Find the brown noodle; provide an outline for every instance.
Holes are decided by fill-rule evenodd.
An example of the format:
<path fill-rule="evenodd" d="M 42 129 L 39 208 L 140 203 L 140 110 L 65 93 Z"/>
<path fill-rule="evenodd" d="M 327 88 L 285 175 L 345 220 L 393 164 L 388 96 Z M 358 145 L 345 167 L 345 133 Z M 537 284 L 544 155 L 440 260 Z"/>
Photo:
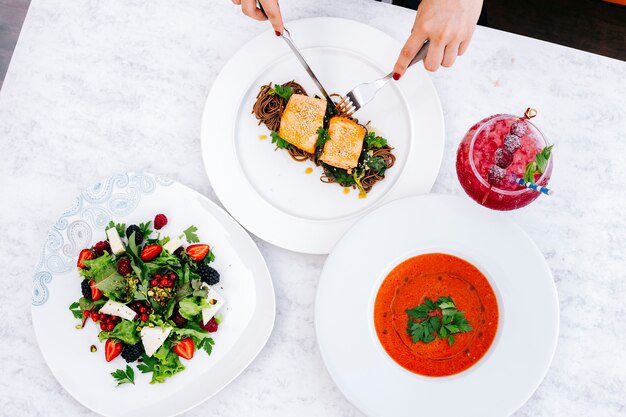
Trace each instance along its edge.
<path fill-rule="evenodd" d="M 269 84 L 262 86 L 256 98 L 252 112 L 259 121 L 259 126 L 262 122 L 270 131 L 278 132 L 282 115 L 288 101 L 276 94 L 270 94 L 273 89 L 271 81 Z M 315 154 L 309 153 L 293 146 L 287 148 L 292 159 L 301 162 L 310 160 L 318 166 L 321 165 Z M 365 192 L 369 192 L 375 184 L 385 178 L 376 171 L 367 169 L 361 181 L 362 186 Z M 393 148 L 385 146 L 377 149 L 372 149 L 372 156 L 383 158 L 387 166 L 387 170 L 395 164 L 396 158 L 392 152 Z M 284 87 L 292 87 L 294 94 L 299 94 L 308 95 L 301 85 L 292 80 L 281 85 Z M 327 171 L 324 166 L 324 172 L 319 179 L 325 183 L 333 183 L 337 182 Z M 330 96 L 342 98 L 337 93 Z M 351 119 L 358 123 L 358 119 L 352 118 Z"/>

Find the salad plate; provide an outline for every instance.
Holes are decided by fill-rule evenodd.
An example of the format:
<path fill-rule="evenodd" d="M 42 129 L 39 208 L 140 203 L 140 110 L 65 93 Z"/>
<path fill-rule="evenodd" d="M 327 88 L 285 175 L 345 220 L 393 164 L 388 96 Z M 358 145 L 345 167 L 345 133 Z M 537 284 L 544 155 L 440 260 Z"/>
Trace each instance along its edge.
<path fill-rule="evenodd" d="M 140 414 L 159 416 L 177 415 L 199 404 L 219 392 L 243 371 L 263 348 L 272 330 L 275 316 L 275 296 L 269 271 L 257 247 L 245 230 L 223 210 L 199 193 L 166 177 L 144 173 L 128 173 L 110 177 L 88 188 L 75 199 L 73 205 L 58 218 L 49 232 L 33 277 L 32 316 L 35 333 L 43 356 L 57 380 L 76 400 L 97 413 L 108 416 L 128 416 Z M 176 363 L 177 369 L 154 373 L 154 362 L 169 354 L 167 361 Z M 168 313 L 169 321 L 163 322 L 156 312 L 169 310 L 168 306 L 175 307 Z M 138 279 L 139 283 L 124 293 L 121 288 Z M 134 371 L 129 379 L 118 372 L 128 370 L 127 365 Z M 165 340 L 153 334 L 166 331 L 170 336 Z M 145 237 L 137 247 L 139 231 Z"/>
<path fill-rule="evenodd" d="M 546 375 L 556 348 L 559 329 L 559 304 L 551 271 L 538 248 L 522 229 L 506 218 L 459 197 L 430 194 L 395 201 L 368 214 L 350 229 L 329 255 L 321 276 L 316 297 L 315 318 L 316 333 L 322 357 L 333 380 L 348 399 L 368 416 L 461 415 L 501 417 L 511 415 L 529 399 Z M 362 253 L 368 253 L 367 262 L 362 261 Z M 473 309 L 471 299 L 477 300 L 477 308 Z"/>
<path fill-rule="evenodd" d="M 219 199 L 232 216 L 249 231 L 272 244 L 299 252 L 326 254 L 351 225 L 373 209 L 395 199 L 429 192 L 437 176 L 443 152 L 444 136 L 443 116 L 437 93 L 425 70 L 419 65 L 411 68 L 401 80 L 389 83 L 374 100 L 355 115 L 366 128 L 387 139 L 395 157 L 395 164 L 364 198 L 358 198 L 356 189 L 331 186 L 321 181 L 322 172 L 319 166 L 294 161 L 287 152 L 278 152 L 267 127 L 259 122 L 252 112 L 260 88 L 268 83 L 283 84 L 293 80 L 300 84 L 311 97 L 321 95 L 287 45 L 270 30 L 253 39 L 236 53 L 218 75 L 207 98 L 202 121 L 202 154 L 208 176 Z M 381 77 L 389 72 L 402 45 L 390 36 L 363 23 L 337 18 L 312 18 L 287 23 L 292 38 L 329 93 L 345 93 L 357 84 Z"/>

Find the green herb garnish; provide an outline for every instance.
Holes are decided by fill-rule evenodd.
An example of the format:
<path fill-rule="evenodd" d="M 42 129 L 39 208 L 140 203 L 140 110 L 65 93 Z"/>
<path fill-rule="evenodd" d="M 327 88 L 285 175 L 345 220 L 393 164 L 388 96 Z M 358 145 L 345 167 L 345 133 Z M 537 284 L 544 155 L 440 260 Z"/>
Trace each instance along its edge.
<path fill-rule="evenodd" d="M 454 334 L 474 330 L 465 317 L 465 313 L 457 309 L 454 302 L 451 297 L 441 296 L 435 302 L 426 297 L 423 303 L 411 309 L 404 310 L 409 317 L 407 324 L 407 332 L 412 338 L 413 343 L 420 341 L 424 343 L 429 343 L 433 341 L 437 338 L 446 339 L 451 347 L 455 342 Z M 439 309 L 441 310 L 441 317 L 430 314 Z"/>
<path fill-rule="evenodd" d="M 82 311 L 78 302 L 73 302 L 69 307 L 69 309 L 72 313 L 75 318 L 83 320 L 83 315 Z"/>
<path fill-rule="evenodd" d="M 378 148 L 382 148 L 386 146 L 387 146 L 387 140 L 381 136 L 377 136 L 374 132 L 368 132 L 364 139 L 366 143 L 367 147 L 367 149 Z"/>
<path fill-rule="evenodd" d="M 183 231 L 184 236 L 188 243 L 195 243 L 200 242 L 200 240 L 196 232 L 197 232 L 198 228 L 197 227 L 193 225 Z"/>
<path fill-rule="evenodd" d="M 535 182 L 535 176 L 540 175 L 544 173 L 547 167 L 553 145 L 549 145 L 551 146 L 544 147 L 541 151 L 537 153 L 534 160 L 529 163 L 526 167 L 525 173 L 523 178 L 525 182 Z"/>
<path fill-rule="evenodd" d="M 323 147 L 327 141 L 331 139 L 329 135 L 327 130 L 320 126 L 317 130 L 316 132 L 318 136 L 318 138 L 315 145 L 317 147 Z"/>
<path fill-rule="evenodd" d="M 290 87 L 277 84 L 275 84 L 273 89 L 269 91 L 270 96 L 271 95 L 277 95 L 283 98 L 288 101 L 293 93 L 293 89 Z"/>
<path fill-rule="evenodd" d="M 115 228 L 120 236 L 122 237 L 125 236 L 125 231 L 126 229 L 125 224 L 119 224 L 112 221 L 110 221 L 105 229 L 108 230 L 112 228 Z"/>
<path fill-rule="evenodd" d="M 280 137 L 278 133 L 272 131 L 270 134 L 271 138 L 272 138 L 271 142 L 276 145 L 277 148 L 285 149 L 291 147 L 291 144 L 281 137 Z"/>
<path fill-rule="evenodd" d="M 125 370 L 119 369 L 110 374 L 117 380 L 117 386 L 128 383 L 132 383 L 134 386 L 134 372 L 132 368 L 128 364 Z"/>
<path fill-rule="evenodd" d="M 198 349 L 202 349 L 209 355 L 211 355 L 214 342 L 212 338 L 205 338 L 203 339 L 202 339 L 198 347 Z"/>

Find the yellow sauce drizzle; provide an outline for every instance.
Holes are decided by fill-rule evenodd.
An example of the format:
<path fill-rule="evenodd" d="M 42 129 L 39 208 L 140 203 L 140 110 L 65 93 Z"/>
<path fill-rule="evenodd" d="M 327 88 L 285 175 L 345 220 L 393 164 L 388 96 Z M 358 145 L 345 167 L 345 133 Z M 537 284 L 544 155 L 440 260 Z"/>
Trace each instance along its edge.
<path fill-rule="evenodd" d="M 309 167 L 305 169 L 305 173 L 307 174 L 311 174 L 313 172 L 313 168 Z"/>
<path fill-rule="evenodd" d="M 264 134 L 260 135 L 259 134 L 259 139 L 262 140 L 266 140 L 268 136 Z"/>
<path fill-rule="evenodd" d="M 349 194 L 350 192 L 350 188 L 344 188 L 343 191 L 344 194 Z"/>

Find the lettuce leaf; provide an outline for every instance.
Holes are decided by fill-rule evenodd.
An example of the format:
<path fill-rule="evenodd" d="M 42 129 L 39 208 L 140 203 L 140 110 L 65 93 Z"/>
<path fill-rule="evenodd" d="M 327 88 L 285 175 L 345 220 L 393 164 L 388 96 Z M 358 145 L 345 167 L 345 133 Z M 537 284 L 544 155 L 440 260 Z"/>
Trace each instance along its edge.
<path fill-rule="evenodd" d="M 101 257 L 91 260 L 82 261 L 87 267 L 90 278 L 96 282 L 96 286 L 105 296 L 114 300 L 123 301 L 127 298 L 128 288 L 125 278 L 119 274 L 116 263 L 110 255 L 105 252 Z"/>
<path fill-rule="evenodd" d="M 117 324 L 113 330 L 109 332 L 105 331 L 100 332 L 98 336 L 100 341 L 111 338 L 119 340 L 127 344 L 133 345 L 139 342 L 141 339 L 136 329 L 137 326 L 133 321 L 123 320 Z"/>
<path fill-rule="evenodd" d="M 152 357 L 157 360 L 152 367 L 153 371 L 151 384 L 158 383 L 163 383 L 168 378 L 184 370 L 185 366 L 180 361 L 178 355 L 171 350 L 171 343 L 167 340 Z"/>
<path fill-rule="evenodd" d="M 202 309 L 206 308 L 210 306 L 206 298 L 194 297 L 190 297 L 182 299 L 179 302 L 178 312 L 187 320 L 193 320 L 195 316 L 201 314 Z"/>

